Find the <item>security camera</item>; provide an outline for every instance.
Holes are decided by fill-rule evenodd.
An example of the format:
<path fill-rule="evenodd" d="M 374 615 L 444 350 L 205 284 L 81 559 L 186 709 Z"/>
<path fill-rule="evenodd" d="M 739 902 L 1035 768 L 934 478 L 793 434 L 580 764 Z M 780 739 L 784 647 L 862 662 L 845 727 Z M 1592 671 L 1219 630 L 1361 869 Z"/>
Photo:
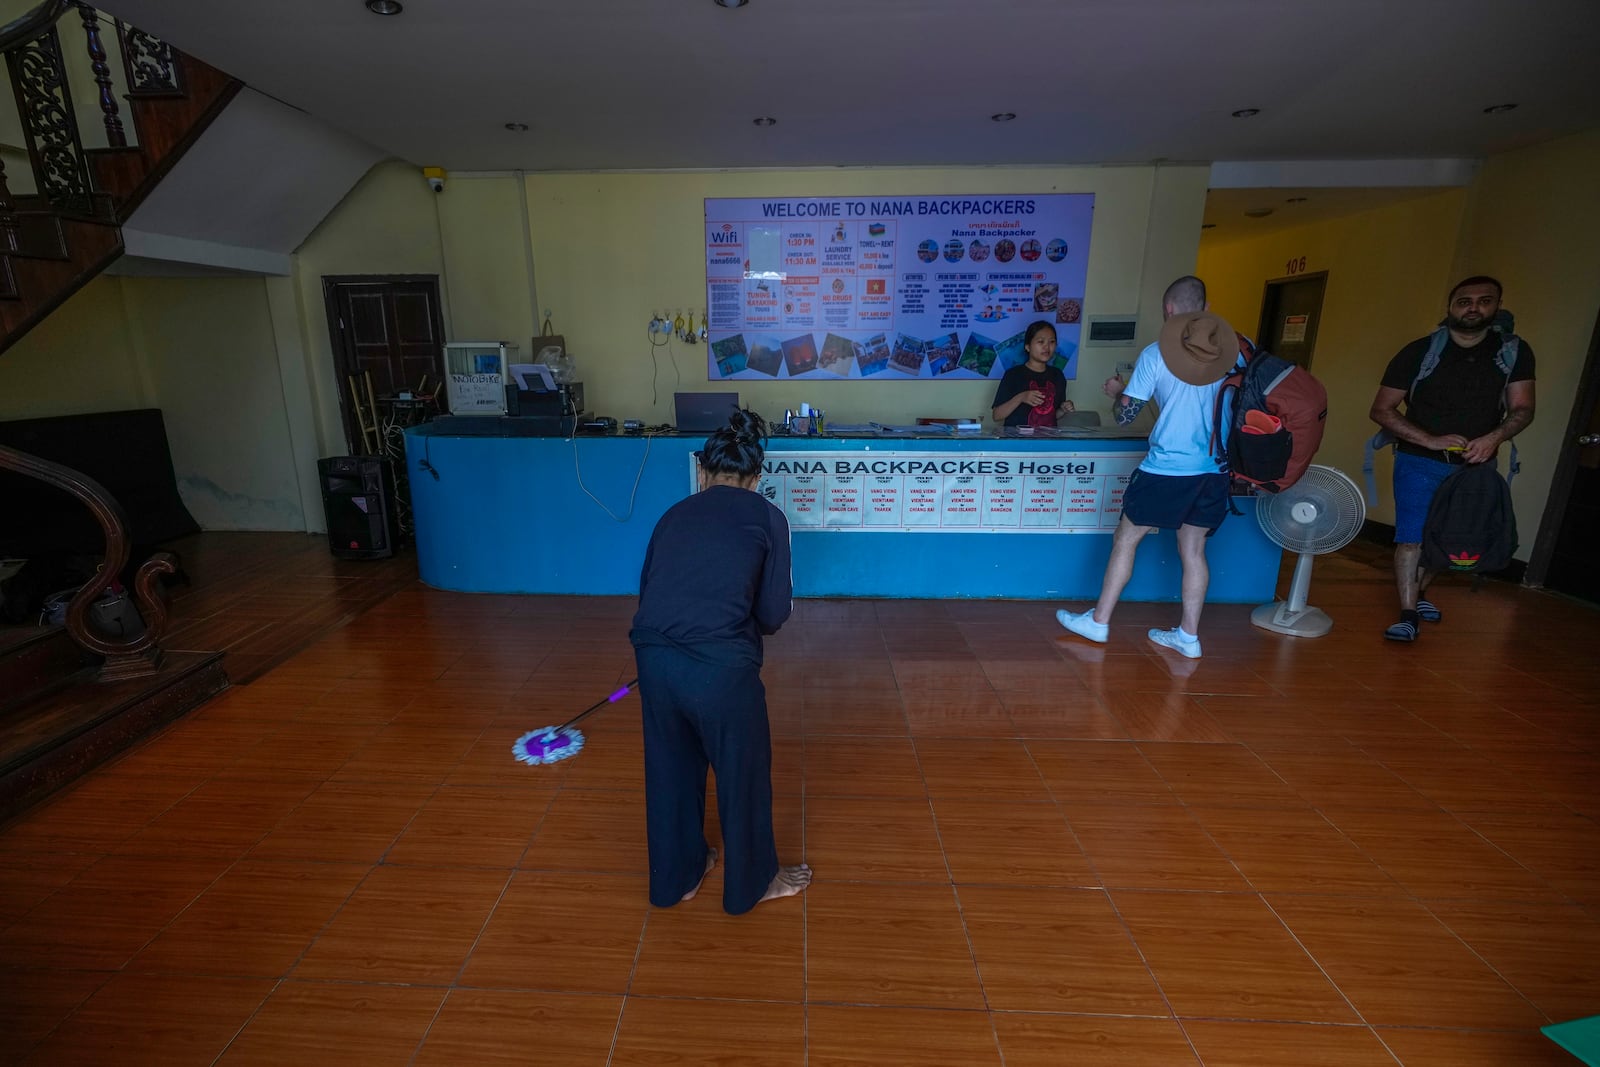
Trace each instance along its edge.
<path fill-rule="evenodd" d="M 436 193 L 440 193 L 444 190 L 445 182 L 442 177 L 428 177 L 427 182 L 430 189 Z"/>
<path fill-rule="evenodd" d="M 443 168 L 435 167 L 424 167 L 421 172 L 430 189 L 436 193 L 443 192 L 447 173 Z"/>

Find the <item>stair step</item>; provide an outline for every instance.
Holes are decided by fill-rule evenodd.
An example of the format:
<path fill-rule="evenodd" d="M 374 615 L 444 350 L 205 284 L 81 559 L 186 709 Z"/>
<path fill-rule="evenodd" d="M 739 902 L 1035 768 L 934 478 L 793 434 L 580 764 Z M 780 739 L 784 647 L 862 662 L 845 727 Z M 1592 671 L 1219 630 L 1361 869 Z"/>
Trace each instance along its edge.
<path fill-rule="evenodd" d="M 152 676 L 110 683 L 81 682 L 0 716 L 0 820 L 7 819 L 102 764 L 121 755 L 147 735 L 201 706 L 228 686 L 221 652 L 168 652 L 161 670 Z"/>
<path fill-rule="evenodd" d="M 33 212 L 18 212 L 13 217 L 16 224 L 16 248 L 9 250 L 0 247 L 0 252 L 21 258 L 65 261 L 71 259 L 61 218 L 53 214 Z"/>
<path fill-rule="evenodd" d="M 80 681 L 97 666 L 95 659 L 74 643 L 61 626 L 46 627 L 9 627 L 0 632 L 0 716 Z"/>

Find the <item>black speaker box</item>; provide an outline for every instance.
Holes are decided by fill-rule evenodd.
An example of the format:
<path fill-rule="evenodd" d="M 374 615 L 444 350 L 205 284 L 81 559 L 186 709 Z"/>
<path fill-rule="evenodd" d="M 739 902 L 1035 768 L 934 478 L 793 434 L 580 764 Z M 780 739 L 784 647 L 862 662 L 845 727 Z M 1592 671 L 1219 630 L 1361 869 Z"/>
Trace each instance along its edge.
<path fill-rule="evenodd" d="M 335 557 L 350 559 L 379 559 L 393 556 L 399 535 L 393 470 L 388 458 L 369 456 L 345 456 L 320 459 L 318 465 L 330 550 Z"/>

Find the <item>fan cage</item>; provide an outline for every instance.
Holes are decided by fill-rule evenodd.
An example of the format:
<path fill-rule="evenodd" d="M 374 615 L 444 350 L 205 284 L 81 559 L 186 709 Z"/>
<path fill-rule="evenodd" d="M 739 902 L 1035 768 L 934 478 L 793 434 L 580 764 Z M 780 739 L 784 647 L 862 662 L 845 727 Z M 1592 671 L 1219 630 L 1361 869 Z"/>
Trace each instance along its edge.
<path fill-rule="evenodd" d="M 1263 532 L 1285 550 L 1303 553 L 1324 554 L 1344 547 L 1358 535 L 1365 519 L 1365 501 L 1357 484 L 1340 470 L 1322 465 L 1311 465 L 1296 483 L 1281 493 L 1258 498 L 1256 515 Z M 1310 502 L 1318 512 L 1310 524 L 1297 521 L 1293 515 L 1294 506 L 1303 502 Z"/>

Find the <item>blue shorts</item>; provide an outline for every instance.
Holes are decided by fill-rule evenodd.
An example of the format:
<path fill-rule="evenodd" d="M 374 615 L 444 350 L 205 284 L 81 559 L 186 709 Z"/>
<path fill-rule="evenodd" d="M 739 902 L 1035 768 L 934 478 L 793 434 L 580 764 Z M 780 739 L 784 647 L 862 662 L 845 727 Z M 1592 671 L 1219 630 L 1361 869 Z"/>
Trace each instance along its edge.
<path fill-rule="evenodd" d="M 1436 491 L 1445 478 L 1456 469 L 1458 465 L 1397 451 L 1394 456 L 1393 485 L 1395 508 L 1395 528 L 1394 543 L 1399 544 L 1420 544 L 1427 514 Z"/>
<path fill-rule="evenodd" d="M 1229 501 L 1229 478 L 1220 472 L 1184 476 L 1172 476 L 1155 474 L 1137 469 L 1124 492 L 1122 514 L 1136 525 L 1169 529 L 1190 525 L 1213 531 L 1220 526 L 1227 514 Z"/>

